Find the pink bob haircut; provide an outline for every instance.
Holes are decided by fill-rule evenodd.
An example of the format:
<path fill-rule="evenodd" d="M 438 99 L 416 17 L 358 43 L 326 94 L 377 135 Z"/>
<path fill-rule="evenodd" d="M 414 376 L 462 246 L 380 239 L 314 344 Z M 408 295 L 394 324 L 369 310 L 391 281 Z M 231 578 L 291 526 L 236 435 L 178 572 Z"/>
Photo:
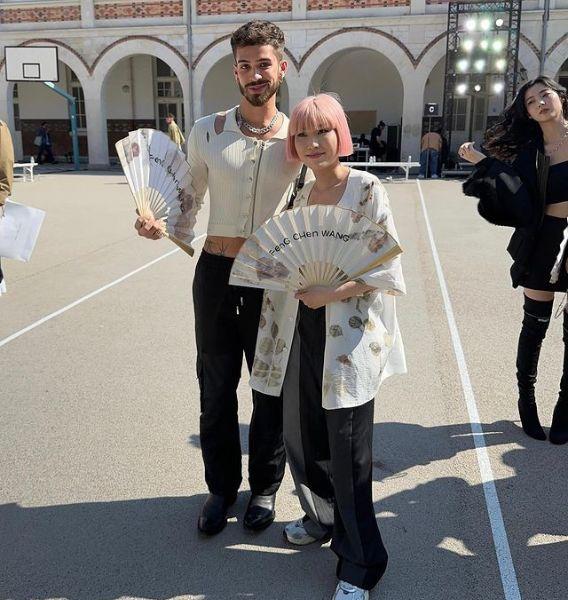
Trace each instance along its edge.
<path fill-rule="evenodd" d="M 286 151 L 287 159 L 291 161 L 299 161 L 295 146 L 295 137 L 299 132 L 308 131 L 316 131 L 320 129 L 331 129 L 336 132 L 338 139 L 338 152 L 341 157 L 352 155 L 353 149 L 351 135 L 344 110 L 339 101 L 329 94 L 322 93 L 305 98 L 295 107 L 290 118 Z"/>

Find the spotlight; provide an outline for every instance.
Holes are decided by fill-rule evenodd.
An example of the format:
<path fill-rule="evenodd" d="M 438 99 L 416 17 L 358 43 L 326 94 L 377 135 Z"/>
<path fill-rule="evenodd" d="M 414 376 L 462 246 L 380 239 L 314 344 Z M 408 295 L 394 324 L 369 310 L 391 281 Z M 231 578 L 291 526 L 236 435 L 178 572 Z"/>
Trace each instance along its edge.
<path fill-rule="evenodd" d="M 504 24 L 504 20 L 502 18 L 498 18 L 495 23 L 495 25 L 499 28 L 503 26 Z"/>
<path fill-rule="evenodd" d="M 469 53 L 473 51 L 474 47 L 474 42 L 473 40 L 468 38 L 463 41 L 462 46 L 464 50 L 465 51 Z"/>
<path fill-rule="evenodd" d="M 489 42 L 487 39 L 483 39 L 479 44 L 482 50 L 487 51 L 489 47 Z"/>
<path fill-rule="evenodd" d="M 483 87 L 479 84 L 475 84 L 474 89 L 475 92 L 480 92 L 482 88 Z"/>
<path fill-rule="evenodd" d="M 495 63 L 495 66 L 498 71 L 504 71 L 506 67 L 506 61 L 504 58 L 500 58 L 502 59 L 498 59 Z"/>
<path fill-rule="evenodd" d="M 465 28 L 466 30 L 471 32 L 475 30 L 477 24 L 475 19 L 468 19 L 465 23 Z"/>
<path fill-rule="evenodd" d="M 497 94 L 499 94 L 503 92 L 504 88 L 504 83 L 502 82 L 495 82 L 493 86 L 493 92 Z"/>
<path fill-rule="evenodd" d="M 491 21 L 488 19 L 483 19 L 480 23 L 480 27 L 482 31 L 489 31 L 489 30 L 491 27 Z"/>
<path fill-rule="evenodd" d="M 501 52 L 503 49 L 503 42 L 500 40 L 499 39 L 495 39 L 492 44 L 492 48 L 494 52 Z"/>
<path fill-rule="evenodd" d="M 484 70 L 485 66 L 485 60 L 481 59 L 479 59 L 474 62 L 474 67 L 476 71 L 481 72 Z"/>
<path fill-rule="evenodd" d="M 463 95 L 466 93 L 467 89 L 467 84 L 465 83 L 461 83 L 456 86 L 456 91 L 458 95 Z"/>
<path fill-rule="evenodd" d="M 469 67 L 469 61 L 466 59 L 460 59 L 456 64 L 457 67 L 460 72 L 466 72 Z"/>

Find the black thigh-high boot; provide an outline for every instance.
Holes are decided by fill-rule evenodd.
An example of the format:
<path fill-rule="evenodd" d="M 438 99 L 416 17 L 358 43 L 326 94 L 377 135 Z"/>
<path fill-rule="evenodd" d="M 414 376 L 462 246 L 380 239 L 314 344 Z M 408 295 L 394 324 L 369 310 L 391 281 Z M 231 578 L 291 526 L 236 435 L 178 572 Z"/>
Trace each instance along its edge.
<path fill-rule="evenodd" d="M 552 313 L 553 301 L 536 301 L 525 296 L 524 303 L 524 316 L 518 344 L 517 359 L 517 376 L 519 395 L 518 406 L 523 430 L 528 436 L 538 440 L 546 440 L 546 435 L 539 421 L 535 396 L 535 387 L 538 363 L 542 342 L 545 337 Z"/>
<path fill-rule="evenodd" d="M 565 444 L 568 440 L 568 314 L 565 309 L 564 313 L 563 326 L 564 356 L 563 365 L 563 374 L 561 380 L 558 401 L 554 410 L 552 422 L 549 434 L 549 439 L 552 444 Z"/>

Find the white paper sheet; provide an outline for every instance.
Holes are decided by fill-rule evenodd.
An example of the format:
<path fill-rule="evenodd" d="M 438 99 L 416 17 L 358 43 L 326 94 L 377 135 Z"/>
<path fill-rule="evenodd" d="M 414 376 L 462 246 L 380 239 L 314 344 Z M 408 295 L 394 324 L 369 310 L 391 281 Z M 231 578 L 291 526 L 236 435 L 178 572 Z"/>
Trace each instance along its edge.
<path fill-rule="evenodd" d="M 45 215 L 45 211 L 27 206 L 8 200 L 5 205 L 4 216 L 0 218 L 0 257 L 8 258 L 28 262 L 36 244 L 37 240 Z"/>

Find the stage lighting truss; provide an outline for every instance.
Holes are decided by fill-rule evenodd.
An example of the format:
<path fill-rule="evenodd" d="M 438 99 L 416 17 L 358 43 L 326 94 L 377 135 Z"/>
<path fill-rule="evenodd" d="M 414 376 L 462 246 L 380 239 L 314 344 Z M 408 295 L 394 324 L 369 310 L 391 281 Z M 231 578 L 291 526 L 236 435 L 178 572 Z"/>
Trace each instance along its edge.
<path fill-rule="evenodd" d="M 448 3 L 447 44 L 443 111 L 444 125 L 451 143 L 451 129 L 453 121 L 454 97 L 462 97 L 472 95 L 502 97 L 503 108 L 512 100 L 517 86 L 519 41 L 522 0 L 493 1 L 455 0 Z"/>

